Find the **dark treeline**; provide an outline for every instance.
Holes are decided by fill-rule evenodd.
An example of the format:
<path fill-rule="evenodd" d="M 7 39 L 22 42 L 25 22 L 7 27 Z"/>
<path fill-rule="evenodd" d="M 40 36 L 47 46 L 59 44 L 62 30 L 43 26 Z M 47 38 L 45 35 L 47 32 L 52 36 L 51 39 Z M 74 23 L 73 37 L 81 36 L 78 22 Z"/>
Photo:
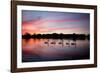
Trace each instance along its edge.
<path fill-rule="evenodd" d="M 51 34 L 34 34 L 32 35 L 28 33 L 27 33 L 23 35 L 22 36 L 23 39 L 28 39 L 32 38 L 37 39 L 68 39 L 79 40 L 77 39 L 83 40 L 88 39 L 89 40 L 90 39 L 90 35 L 88 33 L 87 35 L 83 34 L 74 34 L 76 33 L 70 34 L 61 34 L 63 33 L 59 34 L 55 33 Z"/>

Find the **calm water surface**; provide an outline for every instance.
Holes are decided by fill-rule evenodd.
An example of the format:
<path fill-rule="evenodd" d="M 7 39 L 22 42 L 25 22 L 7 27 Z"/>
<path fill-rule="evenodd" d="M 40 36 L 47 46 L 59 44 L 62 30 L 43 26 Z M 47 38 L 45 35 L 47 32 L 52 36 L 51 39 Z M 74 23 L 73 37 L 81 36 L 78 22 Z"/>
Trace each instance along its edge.
<path fill-rule="evenodd" d="M 64 60 L 76 60 L 85 59 L 89 59 L 90 55 L 89 51 L 90 49 L 89 44 L 90 46 L 89 40 L 79 40 L 73 41 L 75 40 L 62 39 L 64 40 L 58 39 L 23 39 L 22 42 L 22 62 L 34 62 L 45 61 L 49 61 Z"/>

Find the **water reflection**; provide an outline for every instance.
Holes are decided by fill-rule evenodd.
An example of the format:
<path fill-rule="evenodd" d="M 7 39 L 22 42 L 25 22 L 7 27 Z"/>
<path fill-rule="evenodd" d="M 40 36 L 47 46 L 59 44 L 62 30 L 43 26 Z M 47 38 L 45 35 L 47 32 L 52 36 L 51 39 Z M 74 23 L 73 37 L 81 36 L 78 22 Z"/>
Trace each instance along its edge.
<path fill-rule="evenodd" d="M 85 59 L 89 59 L 89 53 L 90 55 L 89 50 L 89 40 L 78 40 L 62 39 L 23 39 L 22 42 L 22 62 L 29 62 L 44 61 L 49 61 L 64 60 L 74 60 Z"/>

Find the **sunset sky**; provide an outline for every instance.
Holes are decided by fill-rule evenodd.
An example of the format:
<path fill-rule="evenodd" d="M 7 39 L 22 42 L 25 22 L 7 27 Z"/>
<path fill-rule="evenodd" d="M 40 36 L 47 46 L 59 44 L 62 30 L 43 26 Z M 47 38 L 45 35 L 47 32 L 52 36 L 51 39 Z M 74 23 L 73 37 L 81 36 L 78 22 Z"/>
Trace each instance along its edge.
<path fill-rule="evenodd" d="M 47 34 L 56 33 L 71 34 L 75 33 L 78 34 L 89 34 L 89 33 L 90 27 L 89 29 L 90 23 L 90 15 L 87 13 L 79 13 L 63 12 L 58 12 L 48 11 L 50 12 L 46 11 L 42 11 L 26 10 L 22 10 L 22 34 L 28 33 L 32 34 L 36 33 L 35 34 L 41 33 L 39 34 Z"/>

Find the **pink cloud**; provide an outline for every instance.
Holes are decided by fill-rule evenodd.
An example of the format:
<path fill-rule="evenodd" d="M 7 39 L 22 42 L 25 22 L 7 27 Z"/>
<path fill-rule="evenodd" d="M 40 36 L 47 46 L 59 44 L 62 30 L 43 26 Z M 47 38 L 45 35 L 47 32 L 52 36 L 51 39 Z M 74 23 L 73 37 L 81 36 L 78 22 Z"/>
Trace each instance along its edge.
<path fill-rule="evenodd" d="M 48 27 L 47 29 L 43 27 L 47 25 L 48 25 L 48 23 L 52 23 L 59 22 L 57 23 L 62 22 L 76 22 L 80 21 L 76 19 L 77 20 L 73 19 L 65 19 L 55 20 L 51 20 L 41 19 L 39 20 L 35 20 L 24 22 L 22 22 L 22 26 L 23 24 L 22 28 L 22 32 L 24 35 L 25 32 L 34 33 L 40 33 L 54 31 L 60 30 L 64 30 L 68 31 L 66 30 L 77 31 L 82 31 L 85 29 L 81 28 L 70 28 L 72 27 L 68 28 L 70 27 L 66 28 L 68 27 L 62 28 L 57 28 L 53 27 L 55 28 L 50 28 Z M 49 25 L 50 25 L 51 24 L 49 24 Z"/>

